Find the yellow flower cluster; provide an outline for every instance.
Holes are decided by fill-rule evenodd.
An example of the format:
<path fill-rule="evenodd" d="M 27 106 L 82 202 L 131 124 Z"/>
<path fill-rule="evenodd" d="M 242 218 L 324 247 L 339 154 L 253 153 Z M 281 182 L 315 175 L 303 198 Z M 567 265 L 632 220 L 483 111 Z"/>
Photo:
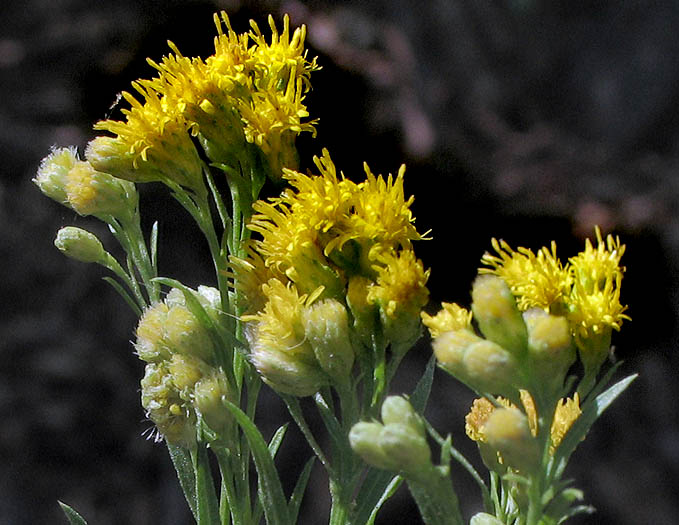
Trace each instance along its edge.
<path fill-rule="evenodd" d="M 556 256 L 556 245 L 553 241 L 550 248 L 542 247 L 536 254 L 523 246 L 514 251 L 507 243 L 493 239 L 493 247 L 497 255 L 485 254 L 480 261 L 489 268 L 481 268 L 479 273 L 493 273 L 504 279 L 516 297 L 519 308 L 523 311 L 536 307 L 554 314 L 566 316 L 579 349 L 586 348 L 588 339 L 605 336 L 613 329 L 619 330 L 623 321 L 631 319 L 624 313 L 627 307 L 620 304 L 620 287 L 624 269 L 619 262 L 626 248 L 618 239 L 609 234 L 604 242 L 598 226 L 596 232 L 597 243 L 595 247 L 587 238 L 585 250 L 573 257 L 563 266 Z"/>
<path fill-rule="evenodd" d="M 322 156 L 313 158 L 320 174 L 309 176 L 286 168 L 284 175 L 290 185 L 279 197 L 256 202 L 253 207 L 255 213 L 248 227 L 261 236 L 249 245 L 245 258 L 231 257 L 232 277 L 241 297 L 241 307 L 247 315 L 245 319 L 258 327 L 256 341 L 252 343 L 254 364 L 265 361 L 257 353 L 276 344 L 290 348 L 289 353 L 295 352 L 280 334 L 275 339 L 263 337 L 281 322 L 292 328 L 282 309 L 273 305 L 287 295 L 289 304 L 308 307 L 316 300 L 331 299 L 348 308 L 353 337 L 367 347 L 372 347 L 370 337 L 377 330 L 390 341 L 405 344 L 419 334 L 420 312 L 428 298 L 426 284 L 429 273 L 414 255 L 412 241 L 424 238 L 414 227 L 410 206 L 413 199 L 404 197 L 403 183 L 404 167 L 396 177 L 374 176 L 366 166 L 366 180 L 357 184 L 338 173 L 326 149 Z M 293 333 L 302 340 L 305 333 L 289 328 L 286 333 Z M 262 337 L 270 341 L 265 345 L 261 344 Z"/>
<path fill-rule="evenodd" d="M 318 68 L 315 59 L 308 61 L 304 50 L 305 28 L 298 28 L 291 33 L 288 16 L 284 18 L 283 32 L 279 33 L 271 16 L 269 20 L 272 36 L 269 43 L 253 21 L 251 32 L 239 35 L 233 31 L 226 13 L 214 17 L 218 34 L 215 38 L 213 55 L 205 59 L 184 57 L 171 42 L 171 52 L 159 62 L 148 61 L 159 72 L 156 78 L 132 83 L 139 99 L 127 92 L 122 94 L 131 107 L 123 110 L 125 121 L 104 120 L 96 124 L 95 128 L 113 133 L 115 137 L 99 137 L 90 144 L 87 157 L 97 168 L 132 181 L 169 180 L 198 192 L 203 191 L 201 163 L 189 134 L 198 136 L 209 158 L 214 162 L 237 167 L 244 157 L 247 143 L 255 144 L 268 162 L 273 176 L 280 177 L 283 166 L 296 166 L 294 138 L 303 131 L 315 133 L 313 121 L 309 121 L 304 99 L 310 87 L 309 74 Z"/>

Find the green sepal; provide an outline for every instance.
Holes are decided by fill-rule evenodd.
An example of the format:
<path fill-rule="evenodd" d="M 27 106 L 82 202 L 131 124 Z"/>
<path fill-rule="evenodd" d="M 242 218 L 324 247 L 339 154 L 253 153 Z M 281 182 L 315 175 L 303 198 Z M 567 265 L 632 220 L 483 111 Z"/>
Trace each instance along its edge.
<path fill-rule="evenodd" d="M 288 506 L 276 468 L 268 446 L 260 431 L 242 410 L 231 402 L 225 400 L 224 404 L 231 412 L 247 438 L 258 475 L 259 496 L 263 507 L 266 519 L 268 525 L 286 525 L 290 524 Z"/>
<path fill-rule="evenodd" d="M 70 525 L 87 525 L 86 521 L 81 515 L 68 505 L 58 500 L 59 505 L 69 521 Z"/>

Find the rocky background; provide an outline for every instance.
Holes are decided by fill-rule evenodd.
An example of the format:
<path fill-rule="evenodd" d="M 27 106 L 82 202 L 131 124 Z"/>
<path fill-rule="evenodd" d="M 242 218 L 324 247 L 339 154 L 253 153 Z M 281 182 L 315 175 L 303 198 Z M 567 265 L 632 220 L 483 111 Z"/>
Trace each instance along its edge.
<path fill-rule="evenodd" d="M 142 367 L 129 346 L 136 320 L 118 296 L 101 279 L 101 269 L 67 260 L 51 246 L 56 229 L 69 223 L 87 227 L 107 240 L 105 230 L 44 198 L 30 181 L 50 146 L 83 145 L 92 137 L 91 123 L 116 113 L 110 106 L 133 79 L 153 74 L 144 58 L 163 56 L 169 38 L 187 55 L 210 55 L 214 31 L 211 14 L 226 8 L 237 31 L 246 30 L 249 17 L 265 25 L 265 14 L 290 13 L 294 25 L 307 23 L 309 48 L 324 68 L 313 77 L 310 112 L 321 119 L 317 141 L 301 141 L 303 159 L 327 146 L 344 173 L 360 175 L 364 159 L 376 173 L 394 172 L 405 161 L 407 191 L 416 195 L 414 209 L 420 231 L 432 228 L 434 241 L 420 243 L 418 253 L 431 268 L 432 305 L 443 300 L 466 303 L 478 260 L 494 236 L 535 249 L 555 238 L 562 258 L 577 252 L 596 224 L 619 234 L 628 247 L 623 295 L 633 319 L 614 340 L 622 374 L 639 371 L 640 377 L 599 422 L 571 461 L 570 472 L 598 512 L 572 523 L 672 524 L 679 512 L 678 360 L 679 274 L 679 3 L 670 1 L 580 3 L 555 0 L 485 0 L 261 1 L 4 0 L 0 13 L 0 255 L 3 267 L 0 336 L 0 524 L 65 523 L 55 501 L 69 502 L 93 524 L 183 524 L 191 522 L 164 448 L 140 436 L 149 427 L 137 399 Z M 181 210 L 157 187 L 143 189 L 142 204 L 148 221 L 160 219 L 161 272 L 192 285 L 211 282 L 208 254 Z M 475 446 L 464 437 L 463 419 L 472 397 L 449 376 L 438 374 L 427 415 L 441 432 L 451 432 L 457 445 L 479 464 Z M 322 473 L 317 467 L 300 523 L 324 523 L 328 510 Z M 426 341 L 408 355 L 394 392 L 410 392 L 430 353 Z M 311 453 L 291 427 L 278 462 L 293 477 Z M 418 523 L 416 509 L 404 491 L 384 508 L 378 523 Z M 283 404 L 265 390 L 262 426 L 268 434 L 287 419 Z M 478 509 L 479 497 L 464 471 L 454 472 L 467 516 Z"/>

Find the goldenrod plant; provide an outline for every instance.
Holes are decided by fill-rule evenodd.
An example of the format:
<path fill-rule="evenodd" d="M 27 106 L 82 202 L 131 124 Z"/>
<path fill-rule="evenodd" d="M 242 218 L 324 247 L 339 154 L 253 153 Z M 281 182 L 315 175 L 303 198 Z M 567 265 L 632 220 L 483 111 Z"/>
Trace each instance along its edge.
<path fill-rule="evenodd" d="M 317 64 L 304 49 L 305 27 L 292 30 L 286 16 L 281 32 L 269 17 L 270 37 L 252 21 L 250 31 L 237 35 L 224 12 L 215 15 L 214 54 L 205 59 L 183 56 L 174 44 L 160 61 L 148 60 L 156 76 L 133 82 L 121 120 L 100 120 L 94 129 L 108 133 L 91 140 L 82 159 L 74 147 L 56 148 L 41 163 L 35 181 L 44 194 L 81 215 L 104 221 L 126 256 L 120 262 L 93 233 L 69 225 L 58 232 L 55 244 L 67 257 L 101 265 L 113 274 L 105 277 L 138 316 L 133 349 L 146 366 L 141 383 L 141 403 L 154 428 L 149 437 L 166 443 L 186 499 L 198 524 L 295 524 L 313 465 L 318 460 L 327 475 L 331 506 L 329 524 L 369 524 L 402 482 L 406 481 L 426 524 L 464 524 L 449 463 L 457 460 L 480 486 L 484 511 L 472 517 L 471 524 L 553 524 L 590 508 L 579 504 L 583 495 L 561 478 L 569 458 L 598 416 L 629 385 L 633 376 L 607 387 L 615 368 L 607 366 L 612 334 L 628 318 L 620 301 L 622 243 L 596 229 L 596 242 L 564 263 L 557 259 L 555 243 L 536 252 L 493 240 L 494 254 L 486 254 L 472 289 L 471 309 L 447 302 L 436 315 L 427 315 L 429 272 L 415 254 L 414 245 L 429 236 L 415 228 L 410 197 L 404 193 L 405 166 L 394 175 L 375 175 L 366 164 L 363 176 L 345 177 L 322 147 L 311 172 L 300 173 L 295 138 L 302 133 L 314 135 L 317 124 L 304 105 Z M 169 276 L 158 276 L 158 222 L 147 235 L 141 228 L 138 184 L 162 183 L 198 226 L 210 250 L 215 270 L 214 282 L 192 288 Z M 466 418 L 467 435 L 476 442 L 489 473 L 486 479 L 423 418 L 436 364 L 479 394 Z M 266 440 L 257 425 L 258 395 L 264 383 L 278 394 L 313 451 L 291 493 L 286 495 L 273 459 L 284 440 L 286 424 Z M 390 395 L 390 386 L 401 361 L 425 330 L 430 330 L 434 355 L 411 395 Z M 310 427 L 300 399 L 309 396 L 324 425 L 324 437 Z M 267 182 L 284 186 L 276 197 L 260 200 L 260 191 Z M 62 503 L 70 523 L 85 523 L 76 511 Z M 431 445 L 440 448 L 439 460 L 433 458 Z"/>

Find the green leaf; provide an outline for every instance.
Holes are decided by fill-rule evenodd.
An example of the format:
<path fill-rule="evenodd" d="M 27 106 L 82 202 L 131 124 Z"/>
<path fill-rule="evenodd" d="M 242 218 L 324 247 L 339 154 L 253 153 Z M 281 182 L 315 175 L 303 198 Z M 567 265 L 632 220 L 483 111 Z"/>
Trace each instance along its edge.
<path fill-rule="evenodd" d="M 385 502 L 396 492 L 403 482 L 403 478 L 400 476 L 394 476 L 386 486 L 378 500 L 374 505 L 371 513 L 367 522 L 368 525 L 373 525 L 379 511 Z"/>
<path fill-rule="evenodd" d="M 177 474 L 180 485 L 194 517 L 197 518 L 197 512 L 195 475 L 190 453 L 187 449 L 177 445 L 167 443 L 168 450 Z"/>
<path fill-rule="evenodd" d="M 131 308 L 138 317 L 141 317 L 142 313 L 141 309 L 123 287 L 117 281 L 112 278 L 108 276 L 101 278 L 106 282 L 113 287 Z"/>
<path fill-rule="evenodd" d="M 288 426 L 288 422 L 277 429 L 269 443 L 268 447 L 272 458 L 274 458 L 283 440 Z"/>
<path fill-rule="evenodd" d="M 427 364 L 425 371 L 419 381 L 409 399 L 411 404 L 416 411 L 421 414 L 423 413 L 429 398 L 433 381 L 434 372 L 436 367 L 436 359 L 433 354 Z"/>
<path fill-rule="evenodd" d="M 77 512 L 68 505 L 60 501 L 59 500 L 59 505 L 69 521 L 70 525 L 87 525 L 86 520 Z"/>
<path fill-rule="evenodd" d="M 593 424 L 618 396 L 624 392 L 627 388 L 636 378 L 639 374 L 633 374 L 621 380 L 593 399 L 590 397 L 582 408 L 582 413 L 575 422 L 571 428 L 566 434 L 556 453 L 558 460 L 554 477 L 557 478 L 561 475 L 571 455 L 589 431 Z M 605 376 L 604 380 L 608 380 Z"/>
<path fill-rule="evenodd" d="M 157 273 L 157 257 L 158 235 L 158 221 L 155 221 L 153 225 L 151 230 L 150 241 L 151 263 L 153 268 Z"/>
<path fill-rule="evenodd" d="M 250 419 L 239 407 L 228 401 L 224 401 L 225 406 L 230 410 L 248 440 L 258 475 L 259 492 L 266 519 L 268 525 L 286 525 L 290 523 L 287 503 L 275 465 L 267 444 L 259 430 Z"/>
<path fill-rule="evenodd" d="M 195 478 L 196 500 L 196 519 L 197 525 L 211 525 L 219 523 L 219 505 L 211 472 L 209 460 L 206 447 L 202 444 L 198 444 L 191 452 L 191 455 Z"/>
<path fill-rule="evenodd" d="M 209 188 L 215 203 L 223 228 L 227 229 L 227 225 L 229 225 L 231 220 L 221 195 L 209 170 L 210 169 L 204 169 Z"/>
<path fill-rule="evenodd" d="M 354 522 L 368 525 L 373 523 L 379 510 L 384 503 L 402 483 L 403 479 L 392 472 L 374 468 L 370 468 L 360 489 L 360 496 L 357 500 L 357 507 L 354 513 Z"/>
<path fill-rule="evenodd" d="M 289 511 L 290 523 L 296 523 L 297 521 L 299 511 L 309 478 L 316 458 L 312 456 L 305 465 L 297 481 L 289 502 Z"/>

